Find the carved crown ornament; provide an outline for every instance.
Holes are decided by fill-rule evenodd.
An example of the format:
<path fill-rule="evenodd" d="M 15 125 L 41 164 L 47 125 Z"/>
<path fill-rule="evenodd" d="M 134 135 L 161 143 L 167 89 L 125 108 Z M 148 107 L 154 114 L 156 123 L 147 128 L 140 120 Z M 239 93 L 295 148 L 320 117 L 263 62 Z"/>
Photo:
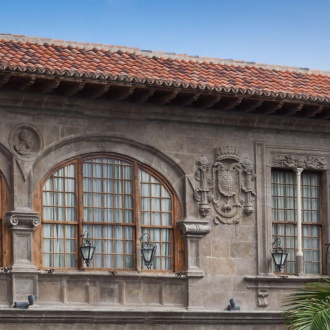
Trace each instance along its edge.
<path fill-rule="evenodd" d="M 194 199 L 198 202 L 200 215 L 204 218 L 211 212 L 212 206 L 215 212 L 214 219 L 215 224 L 239 224 L 243 214 L 247 216 L 251 215 L 254 211 L 252 204 L 256 195 L 254 188 L 255 173 L 254 169 L 254 165 L 249 158 L 245 158 L 241 163 L 238 156 L 238 152 L 236 148 L 227 146 L 215 149 L 215 160 L 213 164 L 203 155 L 195 162 L 197 169 L 195 173 L 195 178 L 198 187 L 194 191 Z M 211 172 L 209 176 L 207 172 Z"/>
<path fill-rule="evenodd" d="M 295 169 L 293 168 L 298 168 L 318 170 L 324 170 L 328 168 L 328 161 L 326 157 L 309 155 L 302 155 L 284 154 L 273 154 L 271 161 L 273 167 L 288 168 Z"/>

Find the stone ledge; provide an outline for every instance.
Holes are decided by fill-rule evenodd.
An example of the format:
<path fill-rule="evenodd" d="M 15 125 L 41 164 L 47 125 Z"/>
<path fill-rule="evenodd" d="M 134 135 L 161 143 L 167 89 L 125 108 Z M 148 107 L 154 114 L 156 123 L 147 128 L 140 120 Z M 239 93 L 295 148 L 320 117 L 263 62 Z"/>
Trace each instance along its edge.
<path fill-rule="evenodd" d="M 250 282 L 272 282 L 276 283 L 283 282 L 287 283 L 290 282 L 295 283 L 299 283 L 304 284 L 302 283 L 317 281 L 322 279 L 322 276 L 313 275 L 297 276 L 293 275 L 289 275 L 284 278 L 280 276 L 282 275 L 276 276 L 275 274 L 272 274 L 268 275 L 247 276 L 242 277 L 244 280 Z M 287 276 L 284 273 L 283 276 Z"/>
<path fill-rule="evenodd" d="M 41 270 L 38 277 L 60 277 L 58 276 L 65 277 L 88 277 L 89 279 L 95 277 L 100 277 L 121 278 L 129 278 L 142 279 L 146 278 L 153 279 L 183 279 L 189 277 L 184 274 L 178 273 L 182 275 L 176 275 L 176 273 L 167 273 L 163 274 L 159 273 L 140 273 L 132 271 L 133 272 L 124 272 L 116 271 L 115 275 L 112 274 L 112 271 L 87 271 L 89 270 L 83 271 L 63 271 L 54 269 L 56 270 L 52 274 L 48 274 L 48 270 Z"/>
<path fill-rule="evenodd" d="M 73 308 L 64 310 L 60 309 L 56 310 L 52 309 L 29 309 L 25 310 L 11 309 L 1 309 L 0 318 L 0 323 L 34 324 L 57 323 L 65 323 L 69 324 L 73 323 L 94 324 L 170 324 L 174 325 L 189 324 L 216 324 L 220 325 L 224 324 L 237 325 L 252 325 L 259 324 L 263 325 L 270 324 L 283 324 L 281 312 L 226 312 L 181 310 L 179 311 L 170 310 L 166 311 L 160 311 L 140 310 L 134 309 L 122 311 L 99 309 L 95 310 L 87 309 L 79 309 Z"/>

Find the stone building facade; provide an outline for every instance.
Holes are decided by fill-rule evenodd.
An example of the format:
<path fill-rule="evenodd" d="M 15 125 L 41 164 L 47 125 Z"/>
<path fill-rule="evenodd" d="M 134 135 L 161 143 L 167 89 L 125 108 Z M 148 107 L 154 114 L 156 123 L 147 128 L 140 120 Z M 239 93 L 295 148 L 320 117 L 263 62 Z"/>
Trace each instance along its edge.
<path fill-rule="evenodd" d="M 329 208 L 330 77 L 328 72 L 316 72 L 295 68 L 276 67 L 150 52 L 104 45 L 80 44 L 2 34 L 0 38 L 0 165 L 1 175 L 0 322 L 9 329 L 53 329 L 58 326 L 63 329 L 281 329 L 283 300 L 291 290 L 329 273 Z M 145 267 L 141 258 L 141 238 L 146 232 L 157 246 L 156 257 L 150 270 Z M 95 257 L 88 268 L 78 252 L 85 232 L 96 245 Z M 285 268 L 280 272 L 273 265 L 271 253 L 279 244 L 289 253 Z M 297 178 L 301 178 L 302 232 L 298 233 L 298 213 Z M 12 307 L 18 302 L 27 302 L 29 294 L 35 296 L 34 304 L 25 309 Z M 228 308 L 231 299 L 235 299 L 237 309 Z M 302 238 L 302 255 L 299 251 L 298 236 Z"/>

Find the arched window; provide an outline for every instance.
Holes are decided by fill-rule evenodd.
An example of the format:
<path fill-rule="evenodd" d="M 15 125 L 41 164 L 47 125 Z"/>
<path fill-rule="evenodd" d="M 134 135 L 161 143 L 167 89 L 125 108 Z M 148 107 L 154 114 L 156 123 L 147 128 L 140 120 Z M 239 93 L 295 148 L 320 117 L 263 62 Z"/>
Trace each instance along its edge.
<path fill-rule="evenodd" d="M 97 155 L 75 159 L 56 168 L 43 182 L 41 186 L 42 240 L 42 266 L 46 268 L 78 268 L 83 266 L 78 250 L 82 234 L 87 231 L 89 237 L 96 245 L 96 250 L 90 268 L 103 269 L 141 270 L 146 268 L 141 261 L 140 254 L 140 237 L 147 232 L 150 236 L 150 240 L 157 245 L 156 256 L 152 266 L 152 270 L 163 271 L 174 271 L 177 264 L 175 249 L 179 249 L 174 243 L 179 234 L 174 225 L 178 215 L 178 203 L 174 193 L 164 179 L 150 169 L 131 159 L 112 156 Z"/>

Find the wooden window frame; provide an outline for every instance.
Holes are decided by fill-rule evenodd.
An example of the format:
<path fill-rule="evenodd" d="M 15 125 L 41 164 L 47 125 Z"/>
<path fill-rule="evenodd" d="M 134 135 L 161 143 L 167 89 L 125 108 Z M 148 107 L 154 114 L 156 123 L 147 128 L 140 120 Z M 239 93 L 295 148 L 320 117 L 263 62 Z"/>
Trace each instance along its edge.
<path fill-rule="evenodd" d="M 41 225 L 36 230 L 34 237 L 34 244 L 38 247 L 34 252 L 34 258 L 40 269 L 50 269 L 43 265 L 43 224 L 50 223 L 60 224 L 58 221 L 48 221 L 44 220 L 43 211 L 43 186 L 50 177 L 59 170 L 70 164 L 75 164 L 76 192 L 76 221 L 67 221 L 66 224 L 76 224 L 76 267 L 72 268 L 56 267 L 56 269 L 68 271 L 82 269 L 86 269 L 80 256 L 78 248 L 81 242 L 81 237 L 84 233 L 83 228 L 84 223 L 83 216 L 83 163 L 87 160 L 105 158 L 122 161 L 131 164 L 132 168 L 132 180 L 133 190 L 132 194 L 133 204 L 133 221 L 132 225 L 133 229 L 133 244 L 134 264 L 133 268 L 95 268 L 89 267 L 88 270 L 96 270 L 140 272 L 155 272 L 170 273 L 182 271 L 184 262 L 183 240 L 179 228 L 175 225 L 177 220 L 181 219 L 181 208 L 178 197 L 171 186 L 163 176 L 150 167 L 129 157 L 113 153 L 93 153 L 79 156 L 65 161 L 58 164 L 50 170 L 49 170 L 40 183 L 34 194 L 34 207 L 40 214 L 42 220 Z M 171 200 L 171 213 L 172 217 L 171 236 L 171 270 L 152 269 L 148 270 L 143 268 L 141 264 L 140 250 L 141 244 L 140 240 L 141 234 L 141 223 L 140 200 L 141 196 L 140 191 L 139 170 L 145 171 L 156 178 L 160 183 L 169 193 Z M 105 222 L 93 222 L 94 226 Z M 117 223 L 110 223 L 114 226 Z"/>
<path fill-rule="evenodd" d="M 304 212 L 310 212 L 315 211 L 310 208 L 305 210 L 304 201 L 308 200 L 310 205 L 311 197 L 304 196 L 304 186 L 309 187 L 313 185 L 305 185 L 302 179 L 301 186 L 302 190 L 301 194 L 302 200 L 302 230 L 303 252 L 307 250 L 309 251 L 316 250 L 311 248 L 306 249 L 304 246 L 304 242 L 305 238 L 311 238 L 315 236 L 304 236 L 304 228 L 314 226 L 319 228 L 319 233 L 318 237 L 319 241 L 319 248 L 318 250 L 320 254 L 319 258 L 319 262 L 320 273 L 315 273 L 313 272 L 309 274 L 323 274 L 323 226 L 322 207 L 323 185 L 322 178 L 323 174 L 319 171 L 310 171 L 306 170 L 301 173 L 302 177 L 311 174 L 317 174 L 319 178 L 319 182 L 318 189 L 319 193 L 317 199 L 319 203 L 319 207 L 317 211 L 320 221 L 318 222 L 308 221 L 304 221 Z M 288 260 L 282 273 L 292 274 L 296 272 L 295 255 L 297 247 L 296 245 L 297 231 L 297 223 L 296 219 L 293 221 L 279 221 L 274 220 L 272 215 L 272 242 L 274 242 L 277 237 L 292 237 L 294 246 L 289 249 L 293 250 L 294 258 L 293 260 Z M 296 184 L 295 179 L 296 175 L 293 171 L 282 169 L 272 169 L 271 189 L 272 191 L 271 196 L 273 200 L 273 172 L 291 173 L 294 179 L 292 186 L 293 190 L 293 207 L 291 210 L 295 215 L 297 211 L 296 202 Z M 274 225 L 284 225 L 284 236 L 274 232 Z M 285 210 L 286 217 L 287 219 L 287 211 L 290 210 L 287 206 L 289 196 L 284 195 L 284 202 L 285 202 L 283 210 Z M 294 230 L 293 235 L 287 235 L 289 225 L 294 226 Z M 288 263 L 293 263 L 293 268 L 295 269 L 292 273 L 287 271 Z M 286 249 L 285 243 L 281 241 L 283 249 Z M 304 260 L 304 270 L 305 268 L 305 263 L 309 262 Z M 272 213 L 274 208 L 272 204 Z M 283 191 L 287 191 L 285 187 Z M 281 210 L 279 207 L 277 210 Z M 284 185 L 287 186 L 286 182 Z"/>

